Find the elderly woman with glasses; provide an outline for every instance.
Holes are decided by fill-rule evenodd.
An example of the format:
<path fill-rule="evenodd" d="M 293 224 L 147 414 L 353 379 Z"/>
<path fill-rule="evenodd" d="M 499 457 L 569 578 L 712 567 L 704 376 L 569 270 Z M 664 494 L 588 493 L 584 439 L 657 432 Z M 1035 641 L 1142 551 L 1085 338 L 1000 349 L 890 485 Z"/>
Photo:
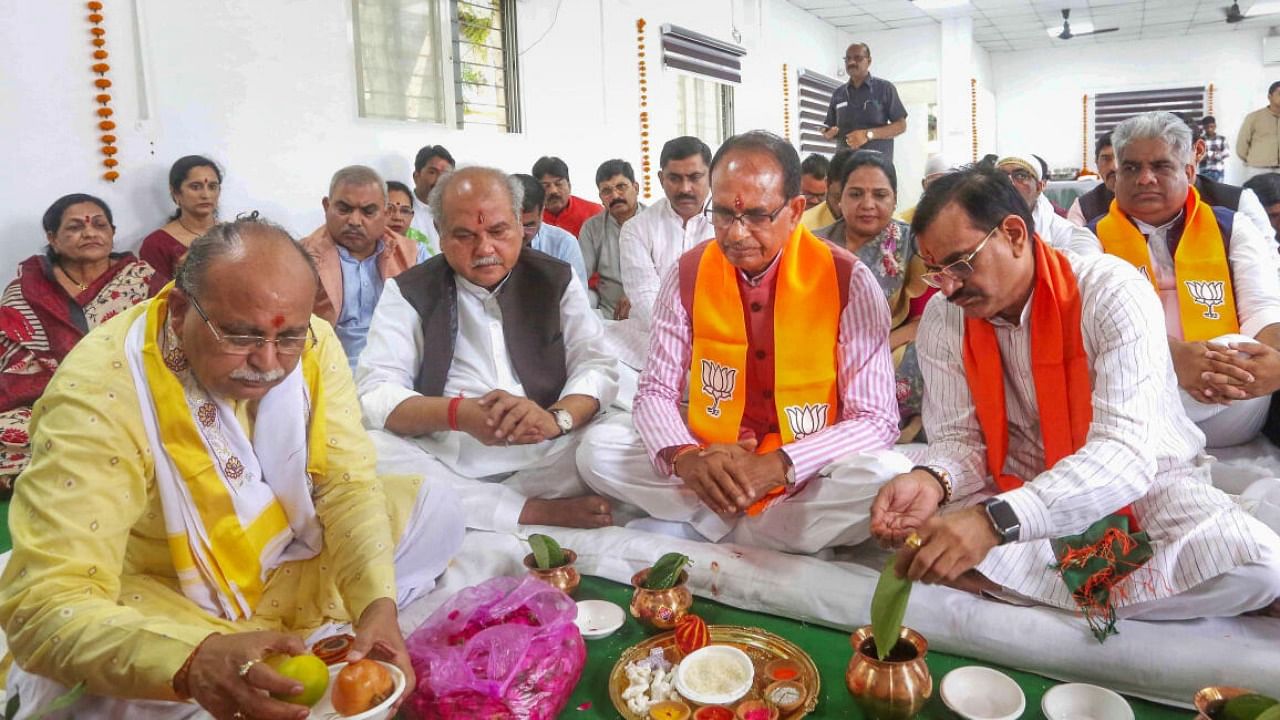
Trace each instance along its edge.
<path fill-rule="evenodd" d="M 58 199 L 45 212 L 42 221 L 48 245 L 44 253 L 32 256 L 19 264 L 18 275 L 7 287 L 0 302 L 0 498 L 8 495 L 17 476 L 30 460 L 28 429 L 32 408 L 66 355 L 90 330 L 126 309 L 146 299 L 162 285 L 153 268 L 130 253 L 113 253 L 114 225 L 110 208 L 101 199 L 85 194 L 69 194 Z"/>
<path fill-rule="evenodd" d="M 896 205 L 896 173 L 892 164 L 880 152 L 858 151 L 840 164 L 832 181 L 843 187 L 840 202 L 842 217 L 835 223 L 814 233 L 819 236 L 854 253 L 871 271 L 884 293 L 889 305 L 892 322 L 889 343 L 895 366 L 896 394 L 901 420 L 899 442 L 922 441 L 921 403 L 924 389 L 914 345 L 917 329 L 925 304 L 934 291 L 921 279 L 925 268 L 917 255 L 914 236 L 906 224 L 893 218 Z"/>

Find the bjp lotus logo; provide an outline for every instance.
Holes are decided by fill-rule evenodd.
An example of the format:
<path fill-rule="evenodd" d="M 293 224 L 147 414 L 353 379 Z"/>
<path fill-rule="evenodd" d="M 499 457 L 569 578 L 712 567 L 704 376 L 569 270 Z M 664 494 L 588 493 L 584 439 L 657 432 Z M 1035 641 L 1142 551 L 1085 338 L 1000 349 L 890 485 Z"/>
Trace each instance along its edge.
<path fill-rule="evenodd" d="M 1225 285 L 1224 281 L 1202 281 L 1186 280 L 1185 284 L 1194 302 L 1203 305 L 1207 308 L 1202 317 L 1208 319 L 1220 319 L 1220 315 L 1214 309 L 1224 303 Z"/>
<path fill-rule="evenodd" d="M 713 400 L 712 405 L 705 410 L 710 417 L 720 417 L 719 403 L 732 397 L 735 388 L 737 369 L 725 366 L 708 359 L 703 358 L 701 364 L 702 392 Z"/>
<path fill-rule="evenodd" d="M 784 408 L 790 426 L 796 441 L 818 432 L 827 426 L 829 403 L 818 403 L 799 406 L 788 406 Z"/>

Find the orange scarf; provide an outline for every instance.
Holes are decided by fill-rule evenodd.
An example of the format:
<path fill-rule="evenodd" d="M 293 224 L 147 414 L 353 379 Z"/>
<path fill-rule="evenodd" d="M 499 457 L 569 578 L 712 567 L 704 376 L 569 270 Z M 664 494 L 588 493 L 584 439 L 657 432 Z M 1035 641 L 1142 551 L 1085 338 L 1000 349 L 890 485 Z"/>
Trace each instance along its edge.
<path fill-rule="evenodd" d="M 813 236 L 802 224 L 797 226 L 782 251 L 774 295 L 774 398 L 780 431 L 760 438 L 755 452 L 763 454 L 826 428 L 837 420 L 837 342 L 841 309 L 836 267 L 830 246 Z M 708 243 L 700 259 L 692 304 L 693 337 L 688 418 L 690 429 L 702 444 L 738 442 L 746 403 L 746 365 L 748 342 L 745 316 L 737 278 L 738 269 L 727 260 L 717 242 Z M 755 515 L 783 492 L 779 487 L 748 512 Z"/>
<path fill-rule="evenodd" d="M 1195 187 L 1189 187 L 1183 211 L 1185 226 L 1174 257 L 1177 298 L 1184 340 L 1190 342 L 1208 340 L 1226 334 L 1239 333 L 1239 327 L 1225 243 L 1211 207 L 1201 201 Z M 1156 281 L 1146 239 L 1113 199 L 1109 213 L 1097 223 L 1097 233 L 1105 252 L 1118 256 L 1139 268 L 1155 286 Z"/>
<path fill-rule="evenodd" d="M 1032 370 L 1047 470 L 1085 445 L 1092 416 L 1091 385 L 1081 326 L 1081 299 L 1075 276 L 1066 257 L 1035 237 L 1036 274 L 1030 317 Z M 1025 481 L 1003 472 L 1009 443 L 1003 364 L 993 325 L 987 320 L 967 318 L 965 322 L 963 358 L 967 379 L 986 446 L 988 470 L 1002 493 L 1021 487 Z M 1138 526 L 1130 508 L 1126 507 L 1117 513 L 1129 517 L 1131 528 L 1136 531 Z"/>

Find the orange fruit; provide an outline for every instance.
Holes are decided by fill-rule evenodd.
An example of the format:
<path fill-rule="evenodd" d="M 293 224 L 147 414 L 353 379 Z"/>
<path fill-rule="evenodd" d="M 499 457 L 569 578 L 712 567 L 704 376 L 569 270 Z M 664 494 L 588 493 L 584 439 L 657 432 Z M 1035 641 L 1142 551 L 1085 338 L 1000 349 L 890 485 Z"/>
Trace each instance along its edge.
<path fill-rule="evenodd" d="M 395 684 L 391 673 L 379 663 L 370 659 L 362 659 L 343 668 L 337 676 L 331 698 L 334 709 L 344 716 L 356 715 L 371 709 L 387 699 L 394 691 Z"/>

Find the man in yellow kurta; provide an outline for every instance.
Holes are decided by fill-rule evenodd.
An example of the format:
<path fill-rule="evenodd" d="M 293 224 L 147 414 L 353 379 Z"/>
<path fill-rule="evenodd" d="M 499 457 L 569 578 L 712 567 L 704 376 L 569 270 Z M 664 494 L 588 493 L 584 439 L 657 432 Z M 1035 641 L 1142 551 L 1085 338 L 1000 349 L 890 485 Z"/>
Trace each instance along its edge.
<path fill-rule="evenodd" d="M 271 653 L 304 653 L 307 641 L 351 622 L 356 639 L 349 659 L 380 654 L 413 676 L 398 627 L 397 607 L 429 590 L 462 540 L 461 509 L 448 486 L 427 487 L 419 477 L 378 478 L 345 358 L 331 326 L 311 316 L 317 280 L 307 255 L 277 226 L 252 218 L 219 225 L 193 244 L 175 286 L 103 325 L 74 348 L 36 406 L 33 419 L 34 459 L 18 484 L 10 515 L 15 550 L 0 582 L 0 620 L 14 655 L 7 689 L 22 701 L 21 718 L 83 679 L 88 692 L 68 713 L 78 717 L 186 717 L 205 710 L 220 718 L 305 718 L 308 710 L 272 699 L 262 691 L 293 692 L 302 688 L 259 661 Z"/>

